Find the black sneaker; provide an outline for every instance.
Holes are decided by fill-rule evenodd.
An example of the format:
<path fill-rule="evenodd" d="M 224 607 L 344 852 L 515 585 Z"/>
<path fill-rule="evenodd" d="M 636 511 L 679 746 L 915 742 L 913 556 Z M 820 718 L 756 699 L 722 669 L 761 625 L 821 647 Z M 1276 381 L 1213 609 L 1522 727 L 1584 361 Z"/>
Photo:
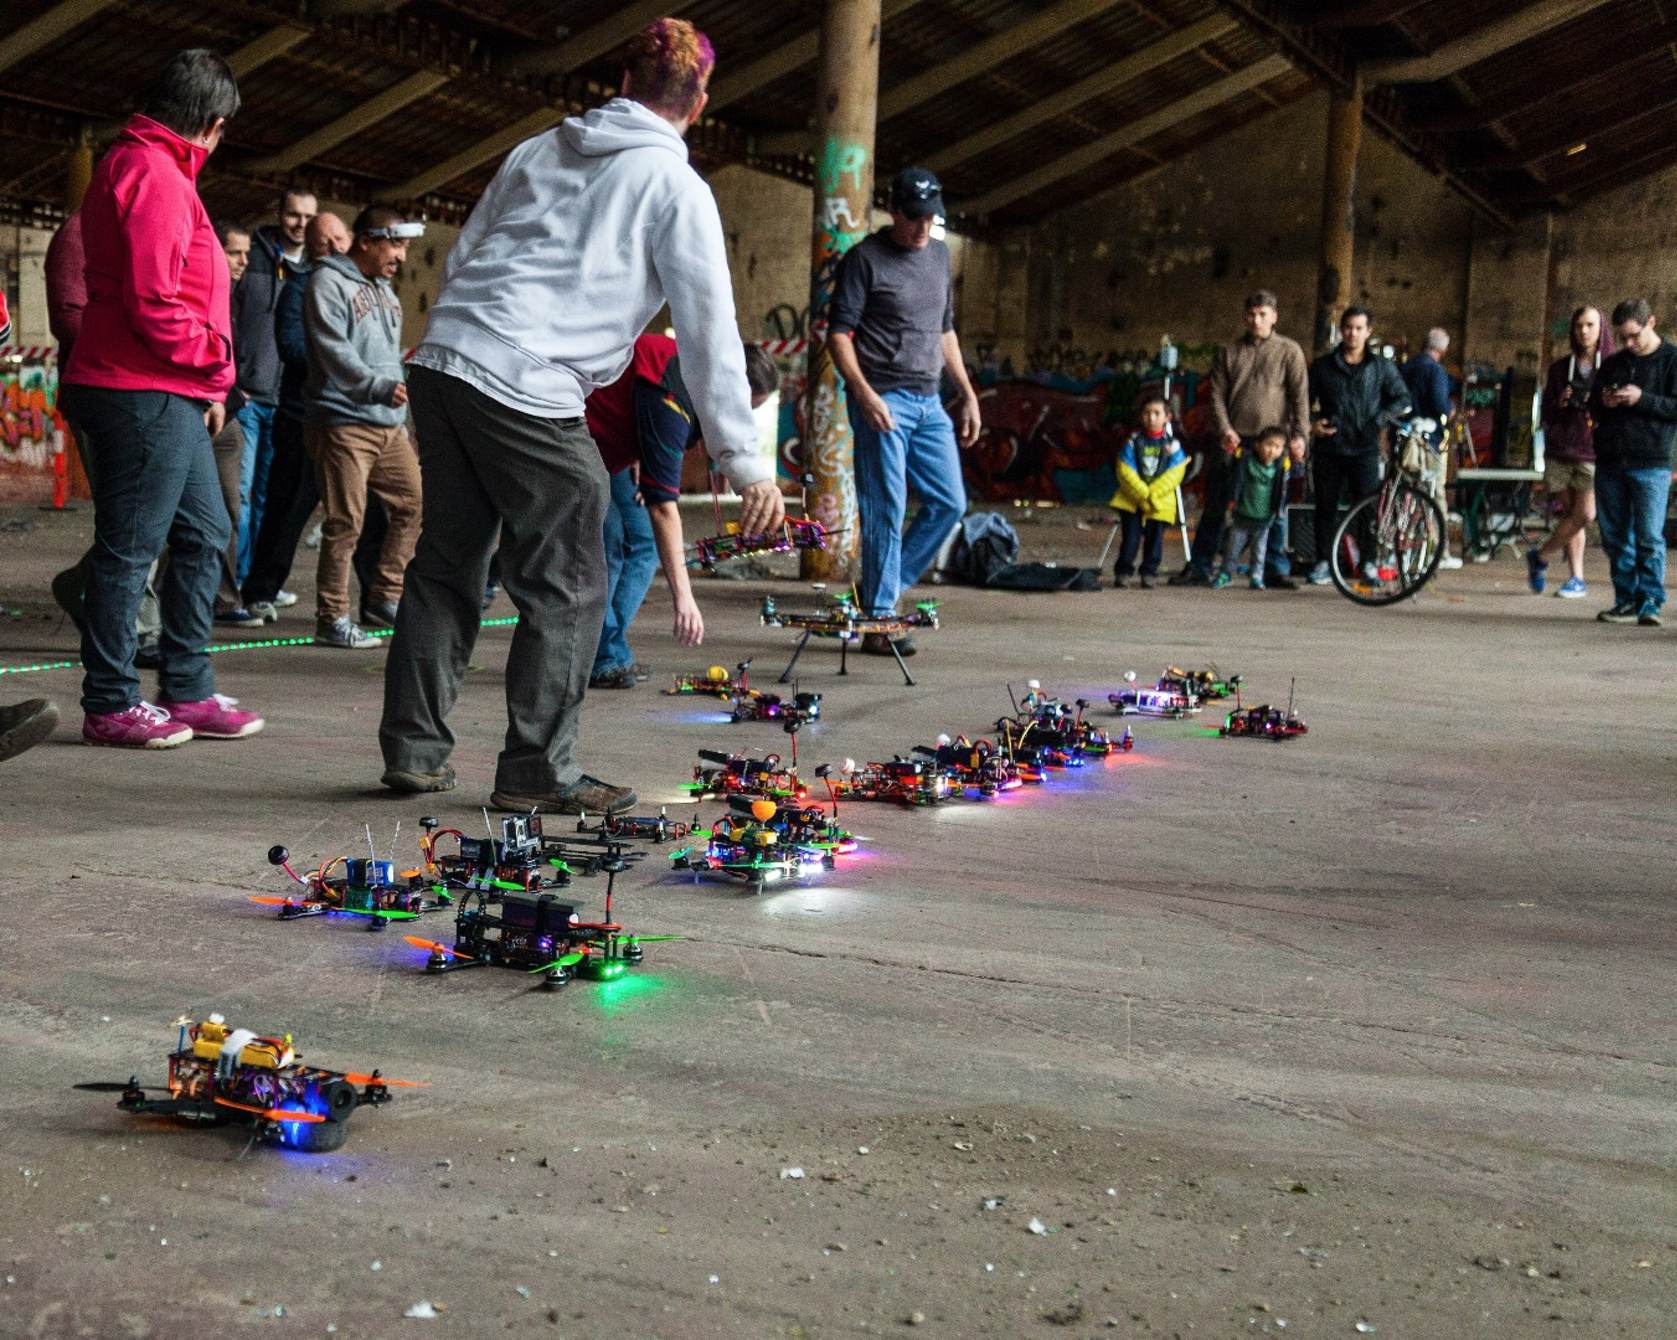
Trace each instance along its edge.
<path fill-rule="evenodd" d="M 388 603 L 368 602 L 361 605 L 358 623 L 364 629 L 379 630 L 394 629 L 397 615 L 397 605 L 393 602 Z"/>
<path fill-rule="evenodd" d="M 1210 579 L 1209 575 L 1194 568 L 1186 568 L 1167 579 L 1167 585 L 1172 587 L 1185 586 L 1193 587 L 1210 585 Z"/>
<path fill-rule="evenodd" d="M 13 758 L 45 740 L 51 734 L 59 719 L 58 708 L 50 700 L 37 698 L 28 700 L 0 709 L 0 761 Z"/>
<path fill-rule="evenodd" d="M 50 588 L 54 599 L 79 632 L 83 630 L 83 590 L 82 573 L 79 565 L 59 572 L 51 579 Z"/>
<path fill-rule="evenodd" d="M 630 665 L 608 669 L 590 677 L 588 687 L 592 689 L 633 689 L 638 682 L 634 667 Z"/>
<path fill-rule="evenodd" d="M 1138 584 L 1141 589 L 1150 590 L 1154 588 L 1155 584 L 1154 578 L 1150 575 L 1146 574 L 1141 574 Z"/>
<path fill-rule="evenodd" d="M 1125 589 L 1128 584 L 1127 578 L 1121 574 L 1115 574 L 1112 581 L 1112 589 Z"/>
<path fill-rule="evenodd" d="M 445 765 L 432 773 L 392 767 L 386 769 L 381 778 L 382 785 L 399 792 L 416 794 L 442 792 L 454 789 L 456 785 L 456 776 L 451 766 Z"/>
<path fill-rule="evenodd" d="M 1599 622 L 1618 624 L 1625 624 L 1637 622 L 1639 612 L 1635 606 L 1627 603 L 1617 603 L 1610 608 L 1599 612 L 1596 617 Z"/>
<path fill-rule="evenodd" d="M 1299 589 L 1298 581 L 1289 576 L 1277 574 L 1266 579 L 1267 589 L 1295 591 Z"/>
<path fill-rule="evenodd" d="M 1649 627 L 1662 627 L 1662 621 L 1658 606 L 1650 602 L 1646 602 L 1641 605 L 1637 615 L 1637 622 L 1640 626 Z"/>
<path fill-rule="evenodd" d="M 496 789 L 491 796 L 491 805 L 498 810 L 571 814 L 617 814 L 631 809 L 639 802 L 636 793 L 630 788 L 611 785 L 585 774 L 572 784 L 552 791 L 527 793 Z"/>

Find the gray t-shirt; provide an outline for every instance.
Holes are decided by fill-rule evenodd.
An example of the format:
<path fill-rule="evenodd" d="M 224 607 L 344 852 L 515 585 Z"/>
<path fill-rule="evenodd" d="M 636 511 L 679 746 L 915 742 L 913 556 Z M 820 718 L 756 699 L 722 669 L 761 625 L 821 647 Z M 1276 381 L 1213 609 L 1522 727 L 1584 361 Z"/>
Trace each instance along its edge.
<path fill-rule="evenodd" d="M 923 249 L 905 249 L 892 242 L 888 229 L 881 229 L 853 247 L 843 258 L 837 274 L 829 312 L 829 330 L 852 335 L 862 372 L 875 391 L 907 390 L 920 394 L 936 394 L 944 365 L 940 336 L 955 328 L 949 252 L 943 241 L 931 240 Z"/>

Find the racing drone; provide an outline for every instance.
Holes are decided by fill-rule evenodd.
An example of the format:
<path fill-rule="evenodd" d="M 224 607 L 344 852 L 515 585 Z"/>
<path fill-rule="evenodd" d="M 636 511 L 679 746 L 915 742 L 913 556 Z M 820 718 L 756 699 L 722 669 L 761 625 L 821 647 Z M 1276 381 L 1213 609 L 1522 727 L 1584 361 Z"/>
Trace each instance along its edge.
<path fill-rule="evenodd" d="M 825 782 L 834 801 L 843 798 L 848 800 L 890 802 L 914 806 L 937 804 L 953 795 L 951 776 L 934 762 L 897 757 L 887 762 L 870 762 L 860 766 L 852 759 L 846 759 L 839 769 L 824 764 L 817 768 L 816 775 Z"/>
<path fill-rule="evenodd" d="M 394 858 L 395 836 L 392 840 L 392 859 L 377 859 L 368 827 L 369 858 L 339 856 L 325 861 L 301 876 L 290 862 L 290 853 L 282 844 L 271 847 L 266 855 L 269 863 L 281 869 L 303 891 L 299 894 L 250 896 L 253 903 L 278 908 L 278 918 L 287 921 L 320 916 L 348 916 L 363 919 L 368 930 L 381 931 L 387 922 L 409 920 L 453 906 L 446 879 L 432 861 L 431 837 L 436 821 L 427 819 L 420 843 L 422 862 L 419 867 L 398 871 Z"/>
<path fill-rule="evenodd" d="M 727 700 L 750 691 L 748 671 L 753 659 L 747 659 L 738 663 L 735 673 L 732 677 L 722 665 L 713 665 L 703 672 L 674 676 L 673 687 L 663 690 L 664 695 L 705 695 Z"/>
<path fill-rule="evenodd" d="M 217 1124 L 243 1120 L 254 1126 L 253 1137 L 310 1153 L 339 1149 L 347 1138 L 349 1119 L 360 1106 L 379 1106 L 390 1100 L 392 1087 L 425 1087 L 417 1082 L 384 1078 L 377 1069 L 368 1074 L 339 1072 L 303 1065 L 289 1034 L 267 1038 L 247 1029 L 229 1028 L 222 1015 L 213 1013 L 200 1023 L 183 1016 L 174 1022 L 179 1031 L 175 1050 L 169 1054 L 166 1086 L 161 1089 L 142 1087 L 135 1076 L 126 1082 L 92 1082 L 73 1086 L 81 1091 L 121 1093 L 117 1106 L 132 1115 L 165 1114 L 189 1124 Z"/>
<path fill-rule="evenodd" d="M 1158 686 L 1153 688 L 1137 688 L 1135 671 L 1128 671 L 1123 678 L 1130 687 L 1108 695 L 1108 700 L 1120 716 L 1137 715 L 1174 719 L 1196 714 L 1202 709 L 1197 692 L 1168 686 L 1166 677 L 1161 677 Z"/>
<path fill-rule="evenodd" d="M 671 853 L 672 869 L 693 871 L 695 880 L 707 872 L 745 882 L 755 894 L 769 883 L 791 880 L 820 869 L 834 869 L 836 846 L 796 840 L 791 834 L 804 831 L 802 814 L 792 821 L 783 821 L 780 812 L 791 807 L 764 796 L 750 797 L 741 795 L 730 798 L 730 814 L 720 817 L 709 831 L 696 830 L 693 836 L 702 838 L 703 844 Z"/>

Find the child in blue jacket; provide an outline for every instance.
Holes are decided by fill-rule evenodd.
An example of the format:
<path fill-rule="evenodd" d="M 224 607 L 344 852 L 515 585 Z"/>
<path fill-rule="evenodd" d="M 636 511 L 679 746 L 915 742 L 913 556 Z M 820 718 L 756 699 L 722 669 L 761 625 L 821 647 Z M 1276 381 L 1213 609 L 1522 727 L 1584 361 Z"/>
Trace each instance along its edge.
<path fill-rule="evenodd" d="M 1137 554 L 1141 550 L 1140 587 L 1151 588 L 1161 561 L 1164 528 L 1177 523 L 1177 489 L 1186 471 L 1187 458 L 1171 427 L 1169 406 L 1163 396 L 1154 391 L 1143 396 L 1139 408 L 1140 428 L 1126 440 L 1117 457 L 1118 488 L 1108 504 L 1121 513 L 1122 541 L 1114 572 L 1113 588 L 1123 588 L 1136 569 Z"/>

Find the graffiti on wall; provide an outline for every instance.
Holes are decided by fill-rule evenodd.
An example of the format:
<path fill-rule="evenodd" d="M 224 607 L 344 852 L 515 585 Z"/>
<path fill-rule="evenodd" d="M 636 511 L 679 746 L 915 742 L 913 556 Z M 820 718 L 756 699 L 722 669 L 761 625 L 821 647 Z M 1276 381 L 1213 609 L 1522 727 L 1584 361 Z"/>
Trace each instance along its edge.
<path fill-rule="evenodd" d="M 0 463 L 35 470 L 52 470 L 56 456 L 63 450 L 67 442 L 65 422 L 58 408 L 59 385 L 56 363 L 49 361 L 15 364 L 0 360 Z"/>

